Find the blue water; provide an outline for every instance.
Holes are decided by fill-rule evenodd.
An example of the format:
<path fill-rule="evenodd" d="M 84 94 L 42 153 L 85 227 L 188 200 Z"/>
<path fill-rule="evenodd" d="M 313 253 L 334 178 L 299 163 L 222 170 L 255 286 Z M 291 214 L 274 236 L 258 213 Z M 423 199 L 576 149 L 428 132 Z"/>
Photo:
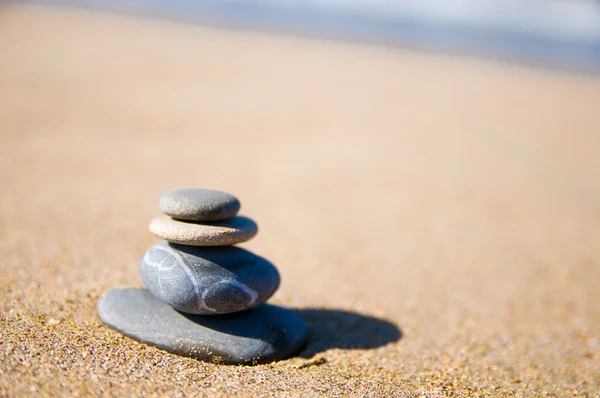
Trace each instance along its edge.
<path fill-rule="evenodd" d="M 543 65 L 581 69 L 595 72 L 600 71 L 600 4 L 592 0 L 571 0 L 551 9 L 549 5 L 558 4 L 549 0 L 529 0 L 530 7 L 514 6 L 509 9 L 501 6 L 496 8 L 512 18 L 497 24 L 498 17 L 491 12 L 480 12 L 475 15 L 452 19 L 439 12 L 429 14 L 426 7 L 420 14 L 404 12 L 398 3 L 374 2 L 355 0 L 346 4 L 361 5 L 363 9 L 345 6 L 343 2 L 327 0 L 301 2 L 280 0 L 213 1 L 209 0 L 175 0 L 171 1 L 149 0 L 86 0 L 64 1 L 38 0 L 33 3 L 66 5 L 160 17 L 188 22 L 302 35 L 395 45 L 419 49 L 476 54 Z M 449 0 L 445 6 L 448 11 L 469 11 L 463 0 L 460 9 L 453 10 Z M 543 29 L 529 29 L 528 23 L 539 23 Z M 562 16 L 560 10 L 571 11 Z M 538 9 L 540 18 L 535 17 Z"/>

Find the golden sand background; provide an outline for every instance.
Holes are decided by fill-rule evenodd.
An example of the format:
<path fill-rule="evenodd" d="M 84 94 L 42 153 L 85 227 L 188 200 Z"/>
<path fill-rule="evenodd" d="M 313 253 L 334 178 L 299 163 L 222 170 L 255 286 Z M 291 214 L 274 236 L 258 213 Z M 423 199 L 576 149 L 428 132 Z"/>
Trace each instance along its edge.
<path fill-rule="evenodd" d="M 597 395 L 600 390 L 600 78 L 377 47 L 236 32 L 98 14 L 6 6 L 0 8 L 0 395 L 187 395 L 312 396 L 316 395 L 481 396 Z M 301 310 L 314 331 L 310 344 L 299 357 L 266 366 L 246 367 L 218 366 L 176 356 L 134 342 L 101 325 L 94 309 L 100 294 L 112 287 L 141 285 L 137 267 L 140 256 L 157 240 L 147 230 L 161 192 L 178 187 L 208 187 L 232 192 L 242 199 L 242 212 L 259 222 L 259 236 L 244 246 L 274 261 L 282 275 L 282 286 L 270 302 Z"/>

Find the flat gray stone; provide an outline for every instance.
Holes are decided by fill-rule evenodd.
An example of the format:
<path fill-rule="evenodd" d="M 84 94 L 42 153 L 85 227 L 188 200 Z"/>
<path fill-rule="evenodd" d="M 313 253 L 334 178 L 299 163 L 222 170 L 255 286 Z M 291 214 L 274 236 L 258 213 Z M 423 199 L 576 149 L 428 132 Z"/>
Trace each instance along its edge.
<path fill-rule="evenodd" d="M 232 245 L 244 242 L 254 237 L 258 231 L 258 226 L 254 221 L 246 217 L 237 216 L 225 221 L 215 222 L 208 224 L 191 221 L 180 221 L 170 218 L 162 216 L 153 220 L 149 226 L 150 231 L 157 237 L 179 244 L 197 246 L 225 246 Z"/>
<path fill-rule="evenodd" d="M 160 197 L 159 202 L 159 207 L 161 212 L 174 218 L 182 220 L 205 221 L 220 221 L 228 219 L 235 216 L 238 212 L 241 206 L 239 200 L 234 196 L 224 192 L 205 189 L 178 189 L 167 192 Z"/>
<path fill-rule="evenodd" d="M 240 313 L 217 316 L 203 316 L 180 313 L 157 299 L 145 289 L 127 288 L 110 290 L 102 296 L 98 304 L 98 312 L 101 320 L 110 327 L 136 340 L 182 356 L 186 356 L 210 362 L 226 364 L 259 364 L 284 359 L 297 353 L 305 344 L 307 337 L 307 327 L 301 317 L 293 311 L 279 307 L 266 304 L 252 310 Z"/>
<path fill-rule="evenodd" d="M 164 242 L 153 247 L 145 253 L 140 263 L 140 275 L 145 285 L 152 294 L 165 303 L 176 309 L 187 313 L 211 315 L 231 313 L 253 308 L 265 302 L 277 289 L 280 283 L 280 277 L 276 268 L 267 260 L 239 247 L 197 247 L 173 244 Z"/>

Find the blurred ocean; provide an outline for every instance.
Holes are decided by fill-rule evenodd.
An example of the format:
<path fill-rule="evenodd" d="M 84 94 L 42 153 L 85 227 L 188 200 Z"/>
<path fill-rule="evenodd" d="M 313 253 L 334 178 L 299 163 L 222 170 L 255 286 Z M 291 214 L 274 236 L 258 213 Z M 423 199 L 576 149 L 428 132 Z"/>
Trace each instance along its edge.
<path fill-rule="evenodd" d="M 223 25 L 236 28 L 264 30 L 296 34 L 399 45 L 412 48 L 453 52 L 463 52 L 554 66 L 600 71 L 600 0 L 337 0 L 175 0 L 169 1 L 145 0 L 33 0 L 29 2 L 53 5 L 66 5 L 163 17 L 197 23 Z"/>

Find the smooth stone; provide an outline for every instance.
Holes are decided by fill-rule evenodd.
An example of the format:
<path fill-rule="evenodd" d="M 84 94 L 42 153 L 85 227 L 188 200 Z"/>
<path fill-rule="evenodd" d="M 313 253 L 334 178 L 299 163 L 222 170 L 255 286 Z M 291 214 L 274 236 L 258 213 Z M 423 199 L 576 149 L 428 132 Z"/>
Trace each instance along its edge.
<path fill-rule="evenodd" d="M 267 260 L 239 247 L 193 247 L 164 242 L 153 247 L 145 253 L 140 263 L 140 273 L 143 283 L 154 296 L 175 309 L 192 314 L 216 315 L 242 311 L 255 307 L 265 302 L 279 288 L 280 278 L 277 269 Z"/>
<path fill-rule="evenodd" d="M 284 359 L 297 353 L 306 343 L 308 329 L 301 317 L 294 311 L 266 304 L 249 311 L 216 317 L 184 314 L 177 311 L 160 301 L 144 288 L 111 289 L 101 297 L 98 304 L 98 312 L 101 320 L 110 327 L 136 340 L 176 354 L 215 363 L 228 364 L 259 364 Z"/>
<path fill-rule="evenodd" d="M 159 207 L 161 212 L 176 219 L 198 221 L 222 221 L 234 217 L 238 212 L 241 206 L 239 200 L 232 195 L 225 192 L 205 189 L 178 189 L 167 192 L 160 197 L 159 202 Z"/>
<path fill-rule="evenodd" d="M 157 237 L 176 243 L 195 246 L 225 246 L 237 244 L 247 241 L 255 236 L 258 231 L 258 226 L 254 221 L 246 217 L 237 216 L 228 220 L 209 224 L 189 221 L 179 221 L 164 216 L 153 219 L 149 227 L 150 231 Z"/>

